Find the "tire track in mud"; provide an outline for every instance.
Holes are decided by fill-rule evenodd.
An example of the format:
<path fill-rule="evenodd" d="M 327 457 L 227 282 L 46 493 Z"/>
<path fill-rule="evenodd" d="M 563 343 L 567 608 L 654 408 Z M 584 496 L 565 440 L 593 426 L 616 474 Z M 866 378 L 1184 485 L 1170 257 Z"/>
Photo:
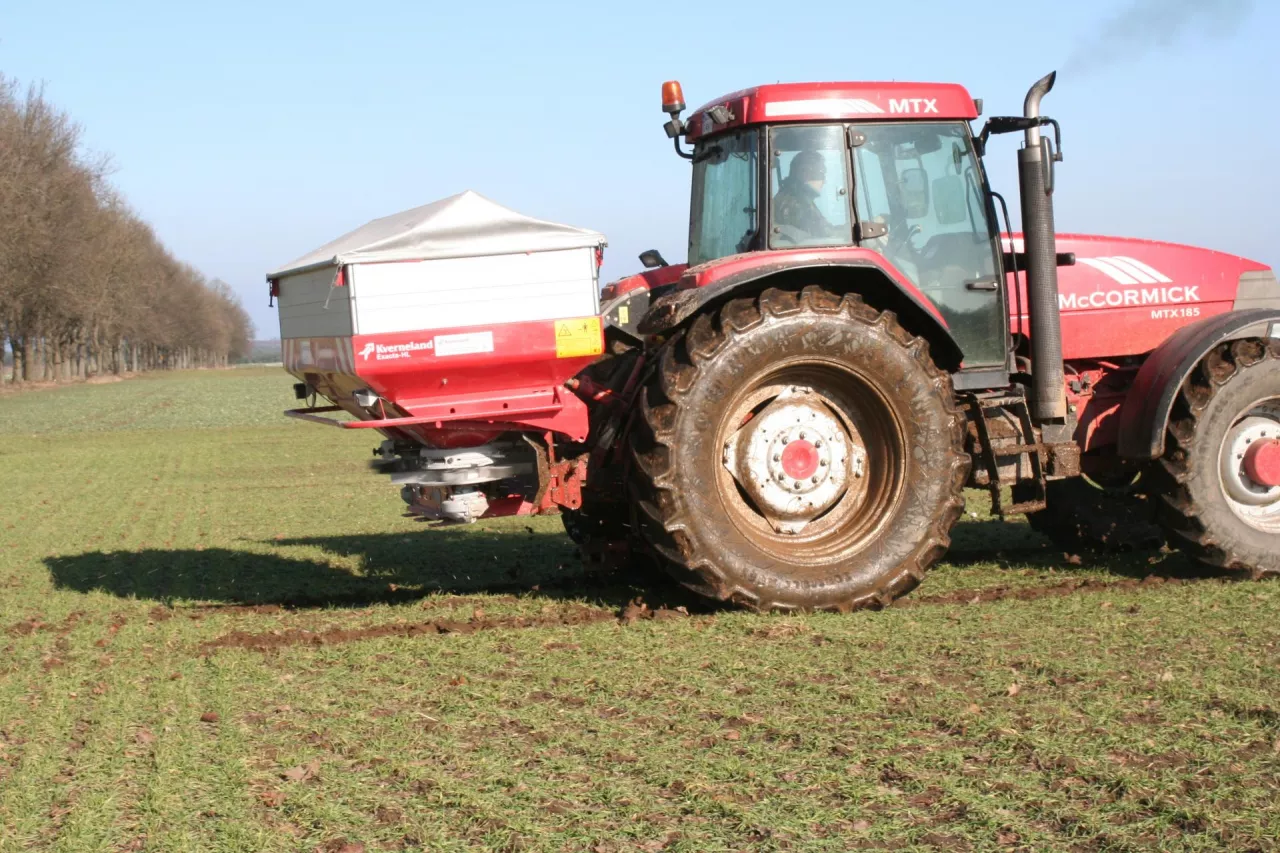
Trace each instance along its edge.
<path fill-rule="evenodd" d="M 689 617 L 687 610 L 651 609 L 641 601 L 633 601 L 620 611 L 580 606 L 545 615 L 487 618 L 479 612 L 469 620 L 432 620 L 414 623 L 391 623 L 347 629 L 337 628 L 320 631 L 297 629 L 267 632 L 234 631 L 199 645 L 199 653 L 206 656 L 221 648 L 236 648 L 267 651 L 298 645 L 323 646 L 377 638 L 435 636 L 447 634 L 473 634 L 481 631 L 574 626 L 613 622 L 627 626 L 639 621 L 681 619 Z"/>
<path fill-rule="evenodd" d="M 1225 584 L 1240 582 L 1247 579 L 1224 576 L 1185 578 L 1150 575 L 1140 580 L 1134 578 L 1111 581 L 1077 578 L 1046 585 L 1019 587 L 998 586 L 979 589 L 960 589 L 937 595 L 899 599 L 891 606 L 895 609 L 929 606 L 984 604 L 1010 600 L 1028 601 L 1079 594 L 1125 592 L 1153 589 L 1157 587 L 1208 584 L 1212 583 Z"/>
<path fill-rule="evenodd" d="M 480 608 L 470 620 L 437 619 L 411 623 L 398 622 L 351 628 L 334 628 L 318 631 L 295 629 L 255 632 L 236 630 L 199 644 L 199 655 L 208 656 L 222 649 L 245 649 L 267 652 L 293 646 L 323 646 L 390 637 L 424 637 L 451 634 L 467 635 L 483 631 L 580 626 L 612 622 L 625 626 L 642 621 L 659 621 L 690 618 L 689 609 L 650 608 L 637 598 L 620 610 L 580 605 L 535 616 L 485 617 Z M 898 609 L 939 606 L 988 604 L 1004 601 L 1031 601 L 1075 595 L 1144 591 L 1165 587 L 1235 583 L 1243 580 L 1230 576 L 1194 578 L 1181 578 L 1152 575 L 1144 578 L 1109 581 L 1076 578 L 1042 586 L 1014 587 L 1000 586 L 977 589 L 960 589 L 937 595 L 900 599 L 892 607 Z M 267 607 L 223 608 L 221 612 L 276 614 L 288 611 L 275 605 Z M 692 614 L 703 619 L 715 619 L 715 610 Z"/>

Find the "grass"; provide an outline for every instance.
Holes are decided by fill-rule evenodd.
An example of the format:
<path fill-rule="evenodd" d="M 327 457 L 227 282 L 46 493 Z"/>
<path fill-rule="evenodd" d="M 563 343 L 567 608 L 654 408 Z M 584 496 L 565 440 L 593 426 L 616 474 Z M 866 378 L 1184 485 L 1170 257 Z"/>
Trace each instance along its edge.
<path fill-rule="evenodd" d="M 880 613 L 778 617 L 702 609 L 662 582 L 585 576 L 556 518 L 498 520 L 464 528 L 426 529 L 403 517 L 396 491 L 363 468 L 372 438 L 282 420 L 291 380 L 280 371 L 249 368 L 71 387 L 0 397 L 0 472 L 0 850 L 326 851 L 423 850 L 1280 850 L 1280 586 L 1219 581 L 1173 553 L 1073 565 L 1020 524 L 991 523 L 976 496 L 950 556 L 904 606 Z M 636 595 L 652 606 L 687 604 L 693 615 L 663 609 L 653 618 L 616 618 Z M 1134 584 L 1151 572 L 1180 582 Z"/>

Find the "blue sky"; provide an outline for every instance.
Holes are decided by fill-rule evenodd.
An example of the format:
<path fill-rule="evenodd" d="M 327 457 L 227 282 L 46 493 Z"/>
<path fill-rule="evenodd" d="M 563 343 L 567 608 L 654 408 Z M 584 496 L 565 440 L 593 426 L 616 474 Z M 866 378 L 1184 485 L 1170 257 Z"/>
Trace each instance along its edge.
<path fill-rule="evenodd" d="M 1080 0 L 1072 3 L 990 2 L 968 9 L 952 2 L 881 3 L 601 3 L 269 2 L 174 3 L 5 0 L 0 6 L 0 73 L 46 86 L 46 94 L 82 122 L 89 148 L 112 156 L 115 182 L 176 255 L 241 292 L 262 337 L 276 337 L 275 312 L 267 308 L 263 272 L 375 217 L 471 188 L 524 213 L 601 230 L 610 237 L 604 274 L 611 278 L 632 271 L 638 251 L 657 246 L 671 261 L 685 257 L 689 166 L 675 157 L 661 129 L 660 83 L 678 77 L 692 106 L 741 87 L 773 81 L 886 79 L 960 82 L 986 101 L 987 114 L 1018 112 L 1028 84 L 1094 40 L 1121 4 Z M 1061 229 L 1170 239 L 1227 250 L 1280 266 L 1280 122 L 1275 107 L 1280 78 L 1274 35 L 1280 32 L 1280 3 L 1260 0 L 1238 28 L 1209 13 L 1182 29 L 1168 25 L 1173 7 L 1190 8 L 1189 0 L 1138 0 L 1153 48 L 1112 46 L 1113 63 L 1061 78 L 1045 109 L 1063 122 L 1066 161 L 1059 170 L 1058 223 Z M 988 161 L 996 187 L 1016 201 L 1014 141 L 994 143 Z M 1246 0 L 1218 0 L 1226 7 L 1244 7 Z"/>

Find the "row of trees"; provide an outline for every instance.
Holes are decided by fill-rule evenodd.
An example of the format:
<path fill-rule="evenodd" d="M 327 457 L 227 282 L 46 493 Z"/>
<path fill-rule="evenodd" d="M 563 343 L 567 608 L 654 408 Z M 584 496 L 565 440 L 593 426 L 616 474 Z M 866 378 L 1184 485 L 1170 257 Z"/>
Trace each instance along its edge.
<path fill-rule="evenodd" d="M 250 319 L 227 284 L 206 277 L 170 255 L 150 227 L 120 198 L 106 180 L 106 161 L 87 158 L 81 146 L 81 130 L 66 113 L 51 105 L 38 87 L 22 92 L 15 82 L 0 75 L 0 352 L 11 349 L 14 381 L 61 380 L 103 373 L 173 368 L 223 366 L 250 353 Z"/>

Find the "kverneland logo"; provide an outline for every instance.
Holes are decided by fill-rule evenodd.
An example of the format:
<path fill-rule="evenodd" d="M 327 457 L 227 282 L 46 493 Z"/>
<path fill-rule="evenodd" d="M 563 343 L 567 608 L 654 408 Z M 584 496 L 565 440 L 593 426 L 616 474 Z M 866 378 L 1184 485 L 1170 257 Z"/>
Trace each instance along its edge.
<path fill-rule="evenodd" d="M 362 360 L 368 361 L 370 355 L 374 356 L 374 361 L 394 359 L 409 358 L 416 352 L 431 350 L 435 347 L 433 341 L 415 342 L 411 341 L 403 344 L 378 344 L 371 342 L 366 343 L 358 354 Z"/>

